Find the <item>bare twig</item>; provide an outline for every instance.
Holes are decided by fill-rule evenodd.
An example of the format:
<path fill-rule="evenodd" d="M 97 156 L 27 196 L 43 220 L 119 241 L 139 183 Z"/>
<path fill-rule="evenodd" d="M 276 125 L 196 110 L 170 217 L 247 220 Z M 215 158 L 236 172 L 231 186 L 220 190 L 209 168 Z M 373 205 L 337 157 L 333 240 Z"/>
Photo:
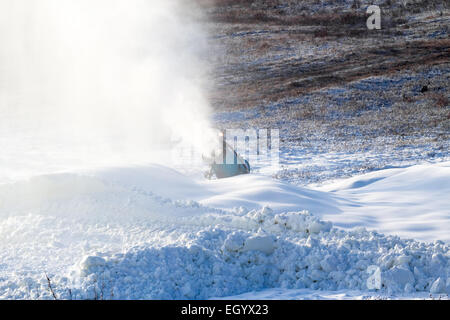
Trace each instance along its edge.
<path fill-rule="evenodd" d="M 52 287 L 50 278 L 49 278 L 47 274 L 45 273 L 46 278 L 48 283 L 48 287 L 52 295 L 55 300 L 59 300 L 58 299 Z"/>

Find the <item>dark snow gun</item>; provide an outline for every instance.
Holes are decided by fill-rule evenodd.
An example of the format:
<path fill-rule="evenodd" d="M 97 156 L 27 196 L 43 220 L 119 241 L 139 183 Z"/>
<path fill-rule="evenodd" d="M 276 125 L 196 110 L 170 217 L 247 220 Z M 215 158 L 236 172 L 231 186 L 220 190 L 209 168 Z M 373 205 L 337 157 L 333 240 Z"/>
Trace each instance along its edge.
<path fill-rule="evenodd" d="M 240 156 L 225 140 L 222 133 L 222 149 L 218 152 L 213 152 L 212 158 L 208 159 L 204 157 L 204 159 L 209 163 L 210 167 L 210 171 L 205 174 L 206 178 L 211 179 L 214 175 L 218 179 L 226 178 L 244 174 L 250 173 L 250 166 L 249 162 Z"/>

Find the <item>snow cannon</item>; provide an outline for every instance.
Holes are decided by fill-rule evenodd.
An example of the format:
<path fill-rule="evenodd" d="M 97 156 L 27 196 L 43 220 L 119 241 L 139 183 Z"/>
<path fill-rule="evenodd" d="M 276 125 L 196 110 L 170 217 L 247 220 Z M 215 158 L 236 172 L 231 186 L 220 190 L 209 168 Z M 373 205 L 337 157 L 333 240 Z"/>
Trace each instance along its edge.
<path fill-rule="evenodd" d="M 221 179 L 235 176 L 250 173 L 250 166 L 249 162 L 237 153 L 235 149 L 230 146 L 223 138 L 222 141 L 222 147 L 217 150 L 213 151 L 211 157 L 204 158 L 208 164 L 209 162 L 210 170 L 205 175 L 206 178 L 211 179 L 215 176 L 217 179 Z"/>

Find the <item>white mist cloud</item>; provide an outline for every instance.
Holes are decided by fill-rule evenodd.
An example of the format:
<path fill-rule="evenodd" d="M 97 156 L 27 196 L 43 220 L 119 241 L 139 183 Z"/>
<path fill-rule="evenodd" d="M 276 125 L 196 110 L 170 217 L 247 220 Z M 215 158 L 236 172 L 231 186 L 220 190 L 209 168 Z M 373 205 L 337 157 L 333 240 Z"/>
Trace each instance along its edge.
<path fill-rule="evenodd" d="M 199 13 L 189 1 L 163 0 L 0 0 L 0 144 L 5 162 L 6 152 L 13 150 L 8 161 L 21 157 L 19 150 L 34 150 L 34 155 L 41 153 L 51 163 L 53 155 L 77 154 L 80 162 L 88 163 L 92 160 L 132 159 L 150 155 L 156 146 L 169 146 L 170 141 L 181 140 L 204 146 L 207 135 L 209 107 L 203 88 L 208 69 L 202 58 L 206 47 L 206 36 L 199 22 Z M 30 153 L 24 152 L 23 157 L 29 157 Z"/>

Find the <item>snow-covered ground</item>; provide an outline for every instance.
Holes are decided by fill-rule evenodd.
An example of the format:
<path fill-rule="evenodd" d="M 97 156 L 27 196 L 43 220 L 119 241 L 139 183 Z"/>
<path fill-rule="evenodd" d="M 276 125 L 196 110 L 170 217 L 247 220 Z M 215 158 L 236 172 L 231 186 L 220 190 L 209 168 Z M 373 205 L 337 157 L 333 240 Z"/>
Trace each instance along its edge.
<path fill-rule="evenodd" d="M 450 162 L 379 171 L 313 189 L 298 187 L 258 174 L 208 181 L 198 176 L 186 175 L 169 167 L 157 165 L 81 170 L 37 176 L 0 185 L 0 299 L 37 298 L 53 298 L 46 275 L 57 298 L 76 299 L 198 299 L 228 297 L 248 293 L 240 298 L 409 298 L 446 297 L 450 289 L 450 271 L 448 239 L 449 221 Z M 378 268 L 381 289 L 368 291 L 367 283 L 373 267 Z M 430 241 L 406 240 L 404 237 Z"/>
<path fill-rule="evenodd" d="M 136 7 L 127 1 L 91 1 L 81 4 L 77 1 L 49 1 L 37 8 L 10 0 L 4 2 L 1 37 L 0 118 L 0 299 L 409 299 L 448 299 L 450 288 L 450 175 L 448 99 L 448 64 L 445 59 L 448 12 L 443 4 L 432 12 L 414 13 L 415 7 L 384 11 L 383 21 L 393 24 L 383 37 L 367 32 L 360 13 L 339 12 L 354 4 L 349 0 L 339 4 L 311 1 L 266 7 L 263 1 L 211 7 L 205 17 L 189 5 L 178 7 L 177 2 L 138 1 Z M 278 128 L 280 135 L 280 168 L 271 173 L 266 163 L 251 162 L 252 174 L 221 180 L 206 180 L 203 175 L 205 163 L 191 162 L 189 151 L 177 154 L 177 146 L 191 144 L 209 150 L 210 125 L 221 129 Z M 325 27 L 324 18 L 332 24 Z"/>
<path fill-rule="evenodd" d="M 448 243 L 450 239 L 450 203 L 448 195 L 450 194 L 450 162 L 440 163 L 382 170 L 324 185 L 318 188 L 322 191 L 329 192 L 340 197 L 338 206 L 342 210 L 337 214 L 324 214 L 322 218 L 331 220 L 338 226 L 349 228 L 353 226 L 362 226 L 372 228 L 384 233 L 399 235 L 403 238 L 412 238 L 425 241 L 442 240 Z"/>

